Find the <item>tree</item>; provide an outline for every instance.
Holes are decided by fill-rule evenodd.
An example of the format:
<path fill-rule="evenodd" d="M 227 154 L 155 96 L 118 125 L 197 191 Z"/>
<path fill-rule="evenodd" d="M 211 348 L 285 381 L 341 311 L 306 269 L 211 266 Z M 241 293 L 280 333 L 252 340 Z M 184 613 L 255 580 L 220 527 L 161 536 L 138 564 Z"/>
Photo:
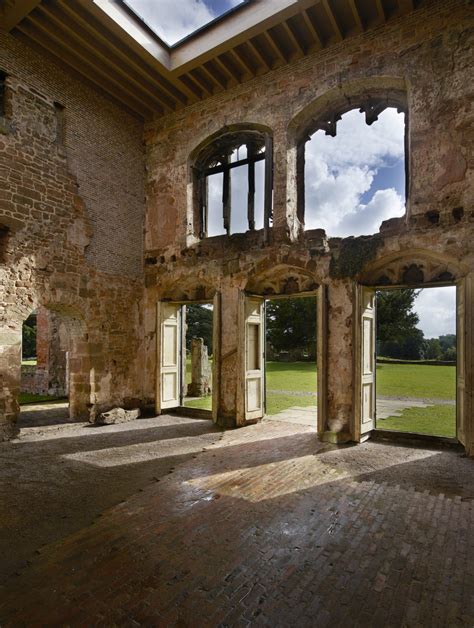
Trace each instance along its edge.
<path fill-rule="evenodd" d="M 37 332 L 36 315 L 32 313 L 28 318 L 23 324 L 22 329 L 22 359 L 36 357 L 36 338 Z"/>
<path fill-rule="evenodd" d="M 266 307 L 267 317 L 266 321 L 267 327 L 267 338 L 276 352 L 298 350 L 307 352 L 310 358 L 315 358 L 316 344 L 316 305 L 314 297 L 305 297 L 303 298 L 290 298 L 271 300 L 267 301 Z"/>
<path fill-rule="evenodd" d="M 208 304 L 191 304 L 186 306 L 186 323 L 187 327 L 186 340 L 186 345 L 187 349 L 190 349 L 191 341 L 192 338 L 203 338 L 205 344 L 208 348 L 209 355 L 212 355 L 213 323 L 213 310 Z"/>
<path fill-rule="evenodd" d="M 440 360 L 443 354 L 441 346 L 439 339 L 434 338 L 430 338 L 425 340 L 425 359 Z"/>
<path fill-rule="evenodd" d="M 401 343 L 409 336 L 416 332 L 419 319 L 418 315 L 413 310 L 414 303 L 420 291 L 414 289 L 406 288 L 407 289 L 387 290 L 381 290 L 377 292 L 377 338 L 380 343 Z"/>

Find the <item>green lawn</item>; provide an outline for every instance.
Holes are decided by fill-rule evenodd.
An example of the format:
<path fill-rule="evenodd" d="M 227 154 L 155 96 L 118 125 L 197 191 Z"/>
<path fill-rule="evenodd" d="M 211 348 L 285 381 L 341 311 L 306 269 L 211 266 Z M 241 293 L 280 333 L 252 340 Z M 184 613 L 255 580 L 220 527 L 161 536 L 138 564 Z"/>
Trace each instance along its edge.
<path fill-rule="evenodd" d="M 411 408 L 405 409 L 400 417 L 390 417 L 386 419 L 377 421 L 377 428 L 382 429 L 423 434 L 427 434 L 454 438 L 456 435 L 456 410 L 455 406 L 439 405 L 425 408 Z"/>
<path fill-rule="evenodd" d="M 297 392 L 297 391 L 308 392 L 316 392 L 317 382 L 315 362 L 269 362 L 267 364 L 267 374 L 266 385 L 268 390 L 281 390 Z"/>
<path fill-rule="evenodd" d="M 26 393 L 22 393 L 19 395 L 18 404 L 23 405 L 35 403 L 46 402 L 65 401 L 65 399 L 60 397 L 51 396 L 45 395 L 41 395 Z"/>
<path fill-rule="evenodd" d="M 316 397 L 308 396 L 297 397 L 297 396 L 284 395 L 274 394 L 267 394 L 267 401 L 266 414 L 270 416 L 296 406 L 300 407 L 315 406 L 317 402 Z"/>
<path fill-rule="evenodd" d="M 377 369 L 377 394 L 383 396 L 443 399 L 455 399 L 456 389 L 456 368 L 452 366 L 440 366 L 405 364 L 378 364 Z"/>

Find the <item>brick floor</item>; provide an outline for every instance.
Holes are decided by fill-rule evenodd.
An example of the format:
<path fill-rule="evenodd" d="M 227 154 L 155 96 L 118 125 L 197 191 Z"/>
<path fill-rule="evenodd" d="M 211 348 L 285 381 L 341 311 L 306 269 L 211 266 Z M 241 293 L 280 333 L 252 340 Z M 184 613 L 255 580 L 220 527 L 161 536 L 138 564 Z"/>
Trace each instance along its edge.
<path fill-rule="evenodd" d="M 5 626 L 459 626 L 474 626 L 474 463 L 455 451 L 373 443 L 339 448 L 319 443 L 311 427 L 266 420 L 248 428 L 226 432 L 220 440 L 178 466 L 168 476 L 106 512 L 91 525 L 40 552 L 34 562 L 0 589 L 0 625 Z M 100 458 L 88 457 L 82 464 L 100 465 Z"/>

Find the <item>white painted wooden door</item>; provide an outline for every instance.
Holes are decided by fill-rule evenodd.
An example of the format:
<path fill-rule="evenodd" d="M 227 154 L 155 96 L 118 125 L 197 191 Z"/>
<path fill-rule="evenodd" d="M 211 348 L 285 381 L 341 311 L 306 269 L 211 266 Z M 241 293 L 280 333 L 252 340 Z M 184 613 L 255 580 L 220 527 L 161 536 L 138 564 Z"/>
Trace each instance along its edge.
<path fill-rule="evenodd" d="M 456 290 L 456 315 L 457 323 L 456 327 L 457 339 L 457 387 L 456 404 L 457 426 L 457 438 L 464 446 L 466 442 L 465 418 L 466 414 L 466 284 L 465 280 L 461 280 L 457 285 Z"/>
<path fill-rule="evenodd" d="M 157 318 L 157 391 L 156 398 L 157 412 L 159 413 L 166 409 L 174 408 L 180 406 L 181 366 L 181 306 L 176 304 L 159 302 Z"/>
<path fill-rule="evenodd" d="M 264 327 L 265 306 L 264 300 L 252 297 L 245 297 L 245 304 L 245 413 L 245 419 L 248 420 L 262 418 L 264 414 Z"/>
<path fill-rule="evenodd" d="M 360 305 L 361 347 L 360 355 L 361 359 L 360 371 L 361 377 L 361 397 L 360 402 L 361 406 L 360 417 L 360 440 L 362 441 L 369 437 L 371 431 L 375 428 L 376 406 L 376 400 L 375 396 L 376 392 L 375 380 L 376 376 L 376 358 L 375 354 L 376 340 L 376 321 L 375 316 L 376 312 L 375 303 L 376 295 L 374 290 L 360 285 L 360 297 L 359 301 Z"/>

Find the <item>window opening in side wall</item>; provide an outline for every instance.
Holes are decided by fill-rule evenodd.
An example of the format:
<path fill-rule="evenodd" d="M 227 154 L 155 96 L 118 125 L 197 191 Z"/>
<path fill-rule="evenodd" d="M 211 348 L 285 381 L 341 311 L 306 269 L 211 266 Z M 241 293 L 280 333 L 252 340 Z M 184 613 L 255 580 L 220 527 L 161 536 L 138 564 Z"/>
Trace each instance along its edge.
<path fill-rule="evenodd" d="M 201 238 L 242 233 L 257 230 L 268 230 L 272 223 L 272 142 L 268 135 L 255 131 L 243 131 L 241 132 L 224 134 L 202 150 L 195 163 L 193 170 L 199 227 L 199 234 Z"/>
<path fill-rule="evenodd" d="M 304 205 L 303 218 L 305 229 L 323 228 L 329 236 L 342 237 L 377 234 L 382 222 L 391 218 L 402 217 L 405 213 L 406 183 L 406 126 L 404 109 L 384 100 L 366 103 L 360 107 L 338 114 L 323 117 L 313 125 L 312 135 L 305 145 L 304 156 Z"/>

